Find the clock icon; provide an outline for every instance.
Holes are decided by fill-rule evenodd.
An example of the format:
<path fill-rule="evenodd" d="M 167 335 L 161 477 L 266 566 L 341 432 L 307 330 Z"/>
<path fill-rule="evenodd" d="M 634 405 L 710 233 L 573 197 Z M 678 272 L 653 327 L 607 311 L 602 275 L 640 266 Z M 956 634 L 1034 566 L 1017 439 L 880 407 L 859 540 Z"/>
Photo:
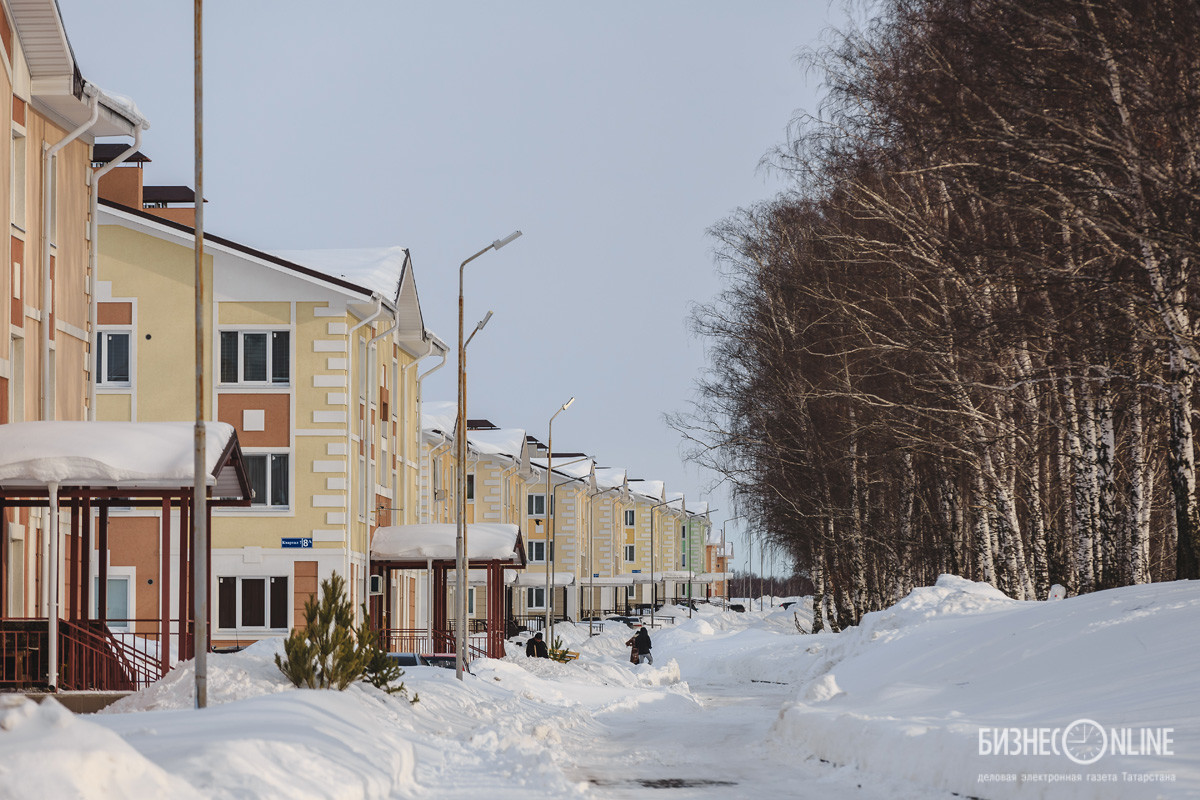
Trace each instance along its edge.
<path fill-rule="evenodd" d="M 1079 719 L 1069 725 L 1062 733 L 1062 744 L 1064 752 L 1073 762 L 1082 765 L 1089 765 L 1099 760 L 1105 753 L 1107 745 L 1107 736 L 1103 728 L 1095 721 L 1088 719 Z"/>

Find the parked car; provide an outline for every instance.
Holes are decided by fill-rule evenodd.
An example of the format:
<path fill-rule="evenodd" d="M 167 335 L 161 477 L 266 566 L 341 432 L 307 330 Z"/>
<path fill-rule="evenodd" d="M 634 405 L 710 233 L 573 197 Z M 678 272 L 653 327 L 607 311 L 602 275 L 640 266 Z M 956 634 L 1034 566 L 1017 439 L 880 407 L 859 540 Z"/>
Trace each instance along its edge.
<path fill-rule="evenodd" d="M 389 652 L 388 656 L 390 660 L 402 667 L 417 666 L 422 666 L 427 664 L 425 658 L 418 653 L 404 652 Z"/>
<path fill-rule="evenodd" d="M 421 657 L 426 665 L 454 670 L 456 667 L 456 655 L 453 653 L 436 653 L 434 654 L 426 654 Z"/>
<path fill-rule="evenodd" d="M 612 615 L 605 617 L 606 621 L 610 621 L 621 622 L 632 628 L 636 627 L 641 624 L 641 618 L 637 616 L 627 615 Z"/>
<path fill-rule="evenodd" d="M 729 604 L 728 609 L 735 612 L 741 613 L 745 613 L 745 607 L 741 604 Z"/>

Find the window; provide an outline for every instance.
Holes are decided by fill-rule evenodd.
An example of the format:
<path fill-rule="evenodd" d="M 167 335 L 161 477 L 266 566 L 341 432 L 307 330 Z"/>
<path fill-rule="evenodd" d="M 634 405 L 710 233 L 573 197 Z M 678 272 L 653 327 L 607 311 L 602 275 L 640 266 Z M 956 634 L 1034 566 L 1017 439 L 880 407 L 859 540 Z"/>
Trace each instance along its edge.
<path fill-rule="evenodd" d="M 466 477 L 466 500 L 471 501 L 475 499 L 475 474 L 468 474 Z"/>
<path fill-rule="evenodd" d="M 526 592 L 526 605 L 527 609 L 545 609 L 546 605 L 545 598 L 545 591 L 544 587 L 527 587 Z"/>
<path fill-rule="evenodd" d="M 635 509 L 629 509 L 624 511 L 625 527 L 635 527 Z"/>
<path fill-rule="evenodd" d="M 26 220 L 26 138 L 24 134 L 13 130 L 12 151 L 12 185 L 11 204 L 12 208 L 11 217 L 12 224 L 21 230 L 25 230 Z"/>
<path fill-rule="evenodd" d="M 468 587 L 467 604 L 467 611 L 468 615 L 473 615 L 475 612 L 475 587 Z"/>
<path fill-rule="evenodd" d="M 546 556 L 548 545 L 549 560 L 553 561 L 554 553 L 553 542 L 549 542 L 538 540 L 532 540 L 527 543 L 528 560 L 531 562 L 543 563 L 547 560 Z"/>
<path fill-rule="evenodd" d="M 288 610 L 291 599 L 288 589 L 288 580 L 286 576 L 272 577 L 220 577 L 218 584 L 218 627 L 227 629 L 240 628 L 266 628 L 284 630 L 288 629 Z"/>
<path fill-rule="evenodd" d="M 687 553 L 685 549 L 681 555 L 681 567 L 686 568 L 687 566 Z"/>
<path fill-rule="evenodd" d="M 528 516 L 535 517 L 546 516 L 545 499 L 545 493 L 541 494 L 529 494 L 527 497 L 527 510 Z M 553 499 L 551 499 L 550 510 L 553 514 Z"/>
<path fill-rule="evenodd" d="M 250 485 L 253 491 L 252 505 L 277 508 L 289 506 L 289 454 L 248 454 L 244 456 Z"/>
<path fill-rule="evenodd" d="M 240 383 L 275 384 L 288 384 L 290 380 L 290 331 L 257 332 L 221 331 L 220 336 L 220 382 L 228 384 Z"/>
<path fill-rule="evenodd" d="M 631 544 L 624 545 L 624 560 L 627 562 L 632 562 L 636 560 L 635 555 L 635 545 Z"/>
<path fill-rule="evenodd" d="M 109 627 L 116 630 L 128 630 L 131 616 L 129 605 L 129 591 L 130 579 L 126 576 L 108 576 L 107 581 L 106 608 L 103 618 L 109 621 Z M 98 618 L 99 600 L 99 576 L 93 580 L 93 608 L 98 612 L 93 612 Z"/>
<path fill-rule="evenodd" d="M 96 350 L 96 384 L 101 385 L 130 385 L 130 332 L 117 332 L 99 331 L 97 335 Z"/>
<path fill-rule="evenodd" d="M 627 585 L 625 588 L 625 596 L 626 600 L 634 599 L 636 595 L 636 587 L 632 585 Z"/>

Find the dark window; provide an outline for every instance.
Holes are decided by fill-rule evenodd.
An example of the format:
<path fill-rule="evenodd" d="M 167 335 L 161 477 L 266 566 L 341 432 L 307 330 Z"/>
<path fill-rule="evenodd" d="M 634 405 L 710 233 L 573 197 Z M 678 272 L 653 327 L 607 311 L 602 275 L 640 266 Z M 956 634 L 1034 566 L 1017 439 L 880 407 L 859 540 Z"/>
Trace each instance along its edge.
<path fill-rule="evenodd" d="M 236 593 L 237 581 L 235 577 L 220 577 L 218 584 L 218 628 L 236 628 L 236 619 L 237 597 Z"/>
<path fill-rule="evenodd" d="M 220 335 L 220 379 L 222 383 L 237 383 L 239 379 L 238 369 L 239 359 L 239 336 L 238 332 L 224 331 Z"/>
<path fill-rule="evenodd" d="M 274 331 L 272 337 L 271 378 L 273 383 L 288 384 L 290 379 L 290 334 L 286 331 Z"/>
<path fill-rule="evenodd" d="M 288 608 L 289 599 L 288 590 L 288 579 L 284 577 L 271 577 L 270 582 L 270 627 L 276 629 L 287 628 Z"/>
<path fill-rule="evenodd" d="M 96 364 L 98 384 L 121 383 L 126 385 L 130 380 L 130 333 L 118 333 L 100 332 L 97 337 Z"/>
<path fill-rule="evenodd" d="M 469 473 L 466 477 L 466 500 L 474 500 L 475 494 L 475 476 Z"/>
<path fill-rule="evenodd" d="M 242 346 L 243 350 L 242 380 L 246 382 L 265 382 L 267 378 L 267 334 L 263 333 L 243 334 Z"/>
<path fill-rule="evenodd" d="M 244 456 L 250 486 L 253 491 L 252 505 L 258 505 L 276 507 L 286 507 L 289 503 L 289 456 L 285 454 L 249 454 Z"/>
<path fill-rule="evenodd" d="M 266 623 L 266 605 L 265 578 L 241 578 L 241 627 L 264 627 Z"/>

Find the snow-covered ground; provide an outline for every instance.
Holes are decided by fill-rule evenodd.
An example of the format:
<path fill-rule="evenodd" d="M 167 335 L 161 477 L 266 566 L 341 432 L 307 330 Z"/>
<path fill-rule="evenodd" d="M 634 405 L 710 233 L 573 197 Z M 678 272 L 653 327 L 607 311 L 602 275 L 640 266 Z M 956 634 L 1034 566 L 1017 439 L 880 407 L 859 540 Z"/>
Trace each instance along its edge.
<path fill-rule="evenodd" d="M 192 675 L 186 663 L 158 684 L 94 716 L 75 716 L 57 704 L 0 695 L 0 798 L 249 798 L 814 797 L 827 798 L 1200 797 L 1200 582 L 1133 587 L 1047 603 L 1014 602 L 986 585 L 945 577 L 842 634 L 801 635 L 794 614 L 807 624 L 808 603 L 736 613 L 704 606 L 688 620 L 686 609 L 675 609 L 676 624 L 653 631 L 655 665 L 629 665 L 624 625 L 588 639 L 586 625 L 555 629 L 581 657 L 568 665 L 516 655 L 502 660 L 479 660 L 461 685 L 449 669 L 409 668 L 404 680 L 416 704 L 360 684 L 345 692 L 294 690 L 275 669 L 273 642 L 210 659 L 209 709 L 191 710 Z"/>

